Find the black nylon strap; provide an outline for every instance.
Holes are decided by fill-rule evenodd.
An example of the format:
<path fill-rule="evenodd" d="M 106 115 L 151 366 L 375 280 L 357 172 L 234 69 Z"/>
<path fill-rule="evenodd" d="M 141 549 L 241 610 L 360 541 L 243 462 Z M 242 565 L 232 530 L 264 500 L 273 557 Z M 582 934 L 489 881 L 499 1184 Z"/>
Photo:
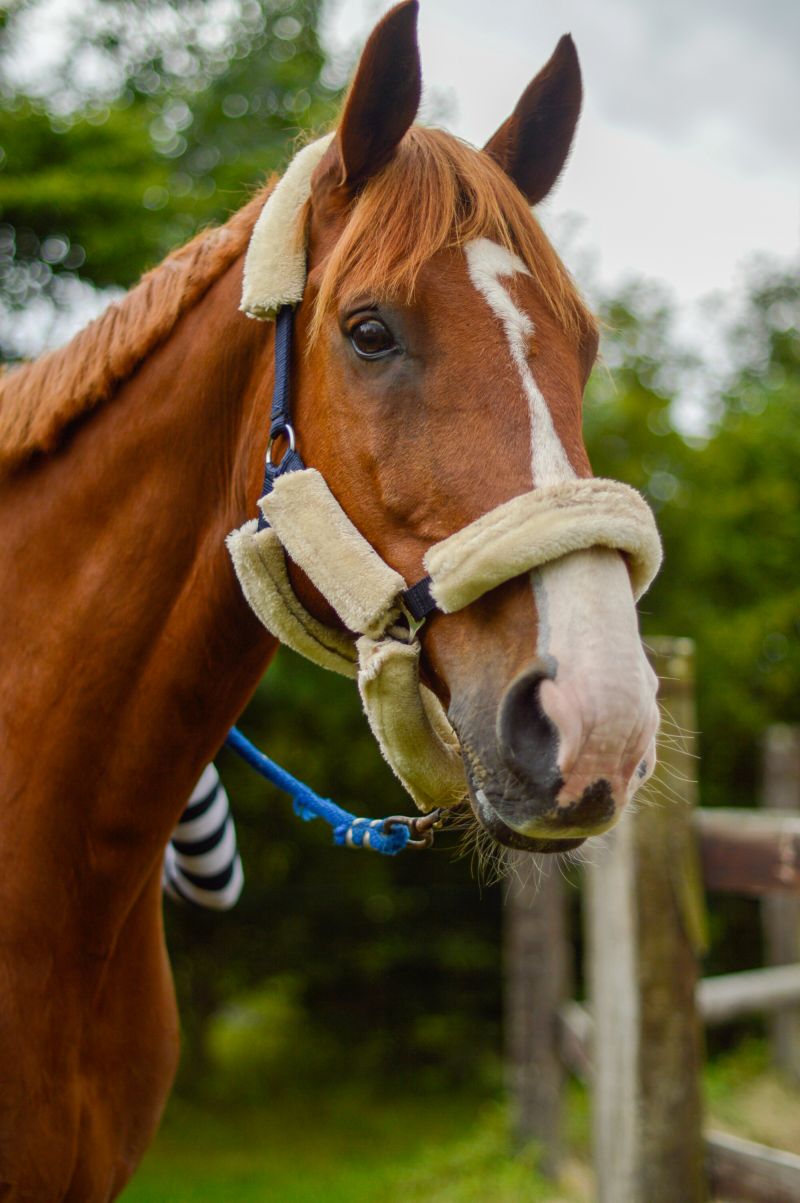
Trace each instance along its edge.
<path fill-rule="evenodd" d="M 405 606 L 416 621 L 421 622 L 431 613 L 437 609 L 437 605 L 431 594 L 431 576 L 426 576 L 400 594 L 401 598 Z"/>
<path fill-rule="evenodd" d="M 290 421 L 291 415 L 290 374 L 293 327 L 293 307 L 283 305 L 278 311 L 275 322 L 274 371 L 274 382 L 271 415 L 270 436 L 275 437 Z"/>
<path fill-rule="evenodd" d="M 294 308 L 287 305 L 279 308 L 275 321 L 274 369 L 275 370 L 270 424 L 269 443 L 266 456 L 262 496 L 271 492 L 276 479 L 284 473 L 303 469 L 305 465 L 299 453 L 290 447 L 276 465 L 271 462 L 271 445 L 274 440 L 291 430 L 291 397 L 290 378 Z M 259 513 L 258 530 L 264 529 L 267 525 L 264 515 Z"/>

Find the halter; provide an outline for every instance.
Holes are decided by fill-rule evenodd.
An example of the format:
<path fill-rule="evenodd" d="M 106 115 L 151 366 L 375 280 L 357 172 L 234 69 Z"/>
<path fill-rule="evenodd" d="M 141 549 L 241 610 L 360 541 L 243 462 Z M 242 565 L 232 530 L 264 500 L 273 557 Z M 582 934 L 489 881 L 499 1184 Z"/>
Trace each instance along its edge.
<path fill-rule="evenodd" d="M 428 549 L 423 562 L 427 575 L 411 586 L 381 558 L 350 520 L 316 469 L 306 467 L 298 450 L 291 415 L 290 373 L 294 306 L 301 300 L 305 281 L 305 246 L 297 218 L 310 191 L 310 175 L 330 142 L 328 137 L 300 152 L 268 200 L 255 227 L 246 259 L 242 308 L 251 316 L 275 319 L 275 378 L 260 515 L 229 535 L 227 543 L 245 598 L 273 636 L 323 667 L 357 678 L 367 719 L 387 761 L 422 811 L 458 806 L 469 793 L 459 742 L 438 698 L 419 681 L 420 629 L 431 612 L 453 613 L 507 581 L 576 551 L 602 546 L 625 553 L 635 598 L 646 590 L 660 567 L 661 547 L 652 513 L 642 497 L 626 484 L 597 478 L 573 480 L 532 490 L 506 502 Z M 289 582 L 287 556 L 301 569 L 336 612 L 345 630 L 323 624 L 306 610 Z M 276 439 L 284 438 L 288 447 L 277 464 L 272 459 Z"/>
<path fill-rule="evenodd" d="M 265 457 L 265 469 L 257 530 L 264 530 L 268 525 L 262 504 L 272 491 L 278 479 L 286 473 L 308 470 L 297 449 L 295 431 L 291 419 L 291 397 L 290 380 L 294 319 L 294 309 L 290 306 L 281 306 L 275 317 L 274 381 L 269 434 Z M 398 604 L 409 620 L 409 625 L 418 630 L 437 606 L 431 594 L 431 577 L 426 575 L 414 585 L 401 590 Z M 287 449 L 277 464 L 272 461 L 273 446 L 280 437 L 287 442 Z"/>

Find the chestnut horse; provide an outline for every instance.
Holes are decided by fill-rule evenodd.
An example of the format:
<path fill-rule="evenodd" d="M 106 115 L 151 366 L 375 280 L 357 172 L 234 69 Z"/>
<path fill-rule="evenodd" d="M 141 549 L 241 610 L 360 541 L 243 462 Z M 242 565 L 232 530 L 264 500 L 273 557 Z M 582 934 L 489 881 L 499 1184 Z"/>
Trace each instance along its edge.
<path fill-rule="evenodd" d="M 224 547 L 225 535 L 256 512 L 270 408 L 273 327 L 239 313 L 243 258 L 264 193 L 218 230 L 197 237 L 64 348 L 4 377 L 0 394 L 0 508 L 5 566 L 0 580 L 3 644 L 0 822 L 9 850 L 0 884 L 2 996 L 0 1006 L 0 1198 L 7 1201 L 99 1203 L 117 1196 L 155 1134 L 178 1055 L 178 1021 L 161 923 L 162 852 L 193 786 L 247 702 L 276 647 L 246 605 Z M 309 279 L 297 313 L 293 400 L 305 463 L 319 468 L 350 519 L 391 566 L 416 581 L 428 546 L 533 486 L 591 475 L 581 433 L 581 393 L 596 354 L 596 327 L 529 209 L 550 191 L 567 157 L 581 102 L 580 72 L 572 41 L 567 37 L 483 151 L 413 124 L 421 92 L 413 0 L 389 12 L 368 40 L 331 147 L 316 169 L 306 210 Z M 443 703 L 461 742 L 477 820 L 501 842 L 558 850 L 610 826 L 653 761 L 655 683 L 642 653 L 628 572 L 618 551 L 580 551 L 492 591 L 459 613 L 431 618 L 424 638 L 423 677 Z M 307 580 L 293 570 L 294 587 L 307 609 L 329 624 L 336 618 Z M 557 669 L 544 682 L 537 666 L 545 654 Z M 565 815 L 559 839 L 552 839 L 554 809 Z M 557 763 L 560 791 L 544 788 Z"/>

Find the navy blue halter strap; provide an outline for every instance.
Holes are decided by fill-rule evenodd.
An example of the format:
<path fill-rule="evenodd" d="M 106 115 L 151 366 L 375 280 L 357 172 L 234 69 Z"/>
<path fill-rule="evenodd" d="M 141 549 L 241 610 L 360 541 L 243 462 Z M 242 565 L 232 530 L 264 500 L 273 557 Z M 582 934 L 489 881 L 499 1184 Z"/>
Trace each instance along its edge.
<path fill-rule="evenodd" d="M 421 623 L 426 617 L 437 609 L 437 605 L 431 593 L 431 586 L 432 582 L 430 576 L 426 576 L 419 581 L 402 592 L 401 597 L 404 605 L 416 622 Z"/>
<path fill-rule="evenodd" d="M 265 460 L 265 470 L 262 496 L 271 492 L 275 482 L 284 473 L 303 469 L 305 465 L 295 446 L 295 435 L 291 420 L 291 365 L 294 313 L 293 307 L 287 305 L 279 308 L 275 321 L 275 340 L 274 355 L 275 371 L 269 437 Z M 427 576 L 401 593 L 402 603 L 415 622 L 421 624 L 437 607 L 431 593 L 431 579 Z M 272 463 L 272 448 L 277 438 L 282 438 L 289 444 L 278 464 Z M 267 524 L 263 514 L 259 511 L 258 530 L 264 529 Z"/>
<path fill-rule="evenodd" d="M 275 340 L 274 357 L 275 371 L 269 436 L 265 459 L 265 469 L 262 496 L 271 492 L 276 479 L 285 472 L 300 470 L 306 466 L 295 448 L 295 436 L 291 421 L 291 396 L 290 385 L 293 332 L 293 308 L 285 305 L 278 312 L 275 322 Z M 289 444 L 278 464 L 272 463 L 272 451 L 274 442 L 281 437 Z M 264 529 L 267 525 L 264 515 L 259 513 L 258 530 Z"/>

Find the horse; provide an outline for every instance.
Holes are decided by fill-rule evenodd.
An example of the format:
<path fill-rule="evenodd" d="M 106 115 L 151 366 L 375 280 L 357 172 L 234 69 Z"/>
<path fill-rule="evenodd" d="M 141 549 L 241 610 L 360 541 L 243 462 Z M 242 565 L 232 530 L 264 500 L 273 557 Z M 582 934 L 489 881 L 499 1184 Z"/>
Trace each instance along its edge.
<path fill-rule="evenodd" d="M 178 1018 L 162 925 L 161 876 L 164 848 L 193 788 L 270 663 L 278 643 L 247 605 L 225 549 L 225 536 L 252 516 L 261 493 L 275 342 L 274 324 L 251 320 L 239 310 L 245 254 L 272 183 L 218 229 L 198 235 L 64 347 L 5 375 L 0 386 L 0 517 L 3 532 L 0 822 L 9 853 L 0 884 L 2 1007 L 0 1050 L 0 1196 L 11 1203 L 103 1203 L 120 1193 L 156 1132 L 178 1057 Z M 315 168 L 302 209 L 307 276 L 294 316 L 292 408 L 304 461 L 317 469 L 363 539 L 406 581 L 418 579 L 431 546 L 523 494 L 591 481 L 581 432 L 581 395 L 597 351 L 597 326 L 530 210 L 550 192 L 567 159 L 581 104 L 581 69 L 568 36 L 482 151 L 415 123 L 421 88 L 415 0 L 405 0 L 383 17 L 366 44 L 332 139 Z M 502 844 L 558 852 L 610 827 L 653 764 L 657 690 L 640 643 L 629 566 L 616 548 L 592 545 L 515 576 L 452 613 L 432 613 L 422 636 L 420 678 L 446 714 L 459 743 L 474 821 Z M 351 637 L 307 572 L 289 563 L 291 585 L 307 614 Z"/>

